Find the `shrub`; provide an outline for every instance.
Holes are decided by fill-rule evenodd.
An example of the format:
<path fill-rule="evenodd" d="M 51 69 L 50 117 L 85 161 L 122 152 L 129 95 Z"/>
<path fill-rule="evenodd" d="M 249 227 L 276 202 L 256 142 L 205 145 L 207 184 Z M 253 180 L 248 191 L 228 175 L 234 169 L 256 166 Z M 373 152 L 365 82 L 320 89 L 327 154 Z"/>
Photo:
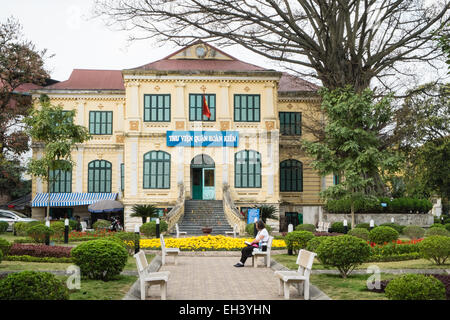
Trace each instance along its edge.
<path fill-rule="evenodd" d="M 387 298 L 391 300 L 445 300 L 446 296 L 446 292 L 443 283 L 434 277 L 417 274 L 406 274 L 398 278 L 391 280 L 386 287 L 385 292 Z"/>
<path fill-rule="evenodd" d="M 38 257 L 26 255 L 19 255 L 21 256 L 15 255 L 10 255 L 6 257 L 5 261 L 15 261 L 30 262 L 51 263 L 72 263 L 74 259 L 65 257 L 60 258 L 52 257 Z"/>
<path fill-rule="evenodd" d="M 426 238 L 418 244 L 419 249 L 421 254 L 424 258 L 434 262 L 439 265 L 444 264 L 450 255 L 450 237 L 444 236 L 437 235 L 431 236 Z"/>
<path fill-rule="evenodd" d="M 8 222 L 2 221 L 0 221 L 0 234 L 3 233 L 5 233 L 7 230 L 9 226 Z"/>
<path fill-rule="evenodd" d="M 93 229 L 97 230 L 100 229 L 106 229 L 110 227 L 111 223 L 111 222 L 102 219 L 98 219 L 94 224 L 93 222 Z"/>
<path fill-rule="evenodd" d="M 394 229 L 400 234 L 404 231 L 402 230 L 406 227 L 395 223 L 382 223 L 384 224 L 380 224 L 380 226 L 386 226 L 390 227 Z"/>
<path fill-rule="evenodd" d="M 83 243 L 72 249 L 72 255 L 75 264 L 79 266 L 81 271 L 81 274 L 91 279 L 95 279 L 107 281 L 119 275 L 127 263 L 128 255 L 127 251 L 120 245 L 108 240 L 100 239 L 102 240 L 94 240 Z"/>
<path fill-rule="evenodd" d="M 369 230 L 370 230 L 370 224 L 368 223 L 361 223 L 359 224 L 358 224 L 354 227 L 357 228 L 363 228 Z M 376 225 L 373 226 L 376 227 Z"/>
<path fill-rule="evenodd" d="M 423 237 L 425 233 L 425 230 L 419 226 L 416 226 L 412 225 L 410 226 L 406 226 L 403 230 L 403 234 L 407 236 L 411 239 L 418 239 Z"/>
<path fill-rule="evenodd" d="M 2 238 L 0 238 L 0 250 L 3 254 L 4 256 L 8 255 L 11 247 L 11 243 L 10 243 L 6 240 Z"/>
<path fill-rule="evenodd" d="M 306 250 L 316 253 L 317 251 L 317 249 L 321 243 L 327 239 L 329 237 L 314 237 L 307 242 Z M 316 255 L 317 260 L 320 262 L 320 260 Z"/>
<path fill-rule="evenodd" d="M 63 258 L 61 257 L 67 258 L 71 257 L 71 253 L 72 247 L 58 246 L 36 245 L 16 244 L 16 243 L 11 246 L 9 253 L 11 255 L 19 256 L 23 255 L 27 255 L 37 257 L 46 257 Z"/>
<path fill-rule="evenodd" d="M 140 232 L 146 236 L 148 237 L 155 236 L 156 234 L 156 221 L 152 221 L 144 224 L 140 227 Z M 168 227 L 168 225 L 165 221 L 161 220 L 160 221 L 160 233 L 167 231 Z"/>
<path fill-rule="evenodd" d="M 301 225 L 297 225 L 295 229 L 297 231 L 306 231 L 315 232 L 316 230 L 316 229 L 315 225 L 311 224 L 299 224 Z"/>
<path fill-rule="evenodd" d="M 431 228 L 426 231 L 425 236 L 427 237 L 435 235 L 448 236 L 450 236 L 450 232 L 444 228 L 433 227 L 435 228 Z"/>
<path fill-rule="evenodd" d="M 444 225 L 440 223 L 436 223 L 432 224 L 429 228 L 441 228 L 445 229 L 445 225 Z"/>
<path fill-rule="evenodd" d="M 44 222 L 40 221 L 33 221 L 29 222 L 17 222 L 14 224 L 14 228 L 16 232 L 17 236 L 27 236 L 27 233 L 28 229 L 34 226 L 39 225 L 44 225 Z"/>
<path fill-rule="evenodd" d="M 45 272 L 27 271 L 9 274 L 6 278 L 0 280 L 0 300 L 69 300 L 69 293 L 67 288 L 62 281 L 58 280 L 53 274 Z"/>
<path fill-rule="evenodd" d="M 117 232 L 115 235 L 115 237 L 119 238 L 124 244 L 130 256 L 134 254 L 135 246 L 135 242 L 138 241 L 139 241 L 139 236 L 137 235 L 133 232 Z"/>
<path fill-rule="evenodd" d="M 51 236 L 54 234 L 54 230 L 42 224 L 39 224 L 28 228 L 27 235 L 32 238 L 35 242 L 40 243 L 44 243 L 45 241 L 46 236 Z"/>
<path fill-rule="evenodd" d="M 323 264 L 335 267 L 338 269 L 342 277 L 345 278 L 352 272 L 354 268 L 367 260 L 372 252 L 366 241 L 350 235 L 341 235 L 343 236 L 330 237 L 326 237 L 316 249 L 317 257 Z"/>
<path fill-rule="evenodd" d="M 362 239 L 367 241 L 369 238 L 369 232 L 367 229 L 363 228 L 354 228 L 349 231 L 348 234 Z"/>
<path fill-rule="evenodd" d="M 295 231 L 288 233 L 285 238 L 285 240 L 287 248 L 291 248 L 294 252 L 296 252 L 300 249 L 302 249 L 306 248 L 308 241 L 314 238 L 314 234 L 312 232 L 308 231 Z"/>
<path fill-rule="evenodd" d="M 345 231 L 344 227 L 343 222 L 334 222 L 331 226 L 331 232 L 342 233 L 342 235 Z M 352 229 L 351 228 L 351 224 L 349 222 L 348 224 L 348 230 Z"/>
<path fill-rule="evenodd" d="M 394 229 L 390 227 L 384 226 L 378 226 L 370 231 L 369 234 L 369 241 L 373 243 L 380 244 L 389 243 L 398 239 L 399 235 L 399 233 Z"/>
<path fill-rule="evenodd" d="M 391 200 L 385 197 L 381 197 L 376 200 L 369 201 L 361 200 L 354 202 L 354 208 L 356 213 L 407 213 L 412 212 L 427 213 L 432 207 L 432 202 L 426 199 L 408 198 L 398 198 Z M 350 213 L 350 208 L 351 204 L 350 199 L 341 199 L 339 200 L 328 200 L 325 206 L 326 211 L 333 213 Z M 387 203 L 386 207 L 381 206 L 381 202 Z"/>
<path fill-rule="evenodd" d="M 444 225 L 446 229 L 446 230 L 450 231 L 450 223 L 448 223 Z"/>
<path fill-rule="evenodd" d="M 51 224 L 50 228 L 54 231 L 53 236 L 55 238 L 62 238 L 64 235 L 65 228 L 65 224 L 64 221 L 56 221 L 52 223 Z"/>
<path fill-rule="evenodd" d="M 0 249 L 0 264 L 2 262 L 3 258 L 3 253 Z"/>

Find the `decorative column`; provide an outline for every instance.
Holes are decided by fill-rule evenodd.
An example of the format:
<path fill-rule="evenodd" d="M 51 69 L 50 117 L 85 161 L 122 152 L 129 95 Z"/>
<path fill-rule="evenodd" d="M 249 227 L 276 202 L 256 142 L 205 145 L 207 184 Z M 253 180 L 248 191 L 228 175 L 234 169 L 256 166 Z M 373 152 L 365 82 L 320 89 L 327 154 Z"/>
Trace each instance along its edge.
<path fill-rule="evenodd" d="M 82 193 L 83 191 L 83 175 L 84 155 L 84 147 L 80 146 L 81 147 L 78 147 L 77 155 L 76 168 L 76 185 L 75 189 L 77 193 Z"/>
<path fill-rule="evenodd" d="M 77 99 L 77 104 L 76 111 L 77 109 L 75 122 L 77 125 L 84 126 L 85 126 L 85 110 L 86 100 L 84 99 L 79 99 L 78 101 Z"/>
<path fill-rule="evenodd" d="M 129 189 L 129 195 L 132 196 L 137 196 L 138 192 L 138 137 L 134 138 L 129 138 L 129 144 L 131 149 L 129 154 L 130 160 L 130 164 L 128 168 L 128 174 L 130 179 L 130 183 L 128 184 L 129 188 L 127 188 L 127 190 Z"/>
<path fill-rule="evenodd" d="M 117 192 L 118 192 L 120 196 L 122 192 L 121 177 L 121 165 L 123 162 L 123 154 L 121 153 L 120 152 L 117 156 L 117 182 L 118 180 L 117 187 Z"/>

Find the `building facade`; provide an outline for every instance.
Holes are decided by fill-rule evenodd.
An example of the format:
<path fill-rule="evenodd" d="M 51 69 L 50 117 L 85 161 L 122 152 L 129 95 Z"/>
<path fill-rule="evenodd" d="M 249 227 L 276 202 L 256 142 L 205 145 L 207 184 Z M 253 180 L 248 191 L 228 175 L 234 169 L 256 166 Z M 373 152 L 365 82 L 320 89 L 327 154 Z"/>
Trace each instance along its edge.
<path fill-rule="evenodd" d="M 320 177 L 309 165 L 309 160 L 299 147 L 301 138 L 309 138 L 301 129 L 306 119 L 321 117 L 316 86 L 294 76 L 243 62 L 206 43 L 196 42 L 160 60 L 137 68 L 125 70 L 87 70 L 75 69 L 68 80 L 33 91 L 36 101 L 40 94 L 47 94 L 55 105 L 61 104 L 66 110 L 76 109 L 75 123 L 89 128 L 92 139 L 74 150 L 72 155 L 75 165 L 70 172 L 53 172 L 59 178 L 51 184 L 51 215 L 54 219 L 67 214 L 93 219 L 86 206 L 97 199 L 111 198 L 120 200 L 124 205 L 124 224 L 126 230 L 131 230 L 142 221 L 129 215 L 134 204 L 153 204 L 169 215 L 187 199 L 212 200 L 226 200 L 241 213 L 255 204 L 270 204 L 278 207 L 280 219 L 276 226 L 283 230 L 290 218 L 302 213 L 304 223 L 317 223 L 321 202 L 318 193 L 333 181 L 331 177 Z M 48 198 L 46 182 L 33 178 L 32 191 L 32 215 L 36 218 L 44 218 Z M 33 157 L 42 157 L 42 147 L 36 142 L 33 146 Z M 203 114 L 204 99 L 211 113 L 209 118 Z"/>

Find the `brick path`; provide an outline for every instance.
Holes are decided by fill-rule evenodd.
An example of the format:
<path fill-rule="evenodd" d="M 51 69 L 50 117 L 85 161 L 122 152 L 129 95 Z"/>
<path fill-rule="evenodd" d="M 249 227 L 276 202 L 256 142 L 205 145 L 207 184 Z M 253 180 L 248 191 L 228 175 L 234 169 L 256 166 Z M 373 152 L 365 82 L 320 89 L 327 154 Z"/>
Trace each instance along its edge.
<path fill-rule="evenodd" d="M 251 259 L 248 259 L 244 268 L 237 268 L 232 266 L 239 261 L 239 257 L 195 257 L 179 256 L 176 267 L 172 262 L 172 257 L 166 258 L 166 265 L 161 267 L 159 271 L 169 271 L 171 272 L 168 284 L 167 299 L 172 300 L 267 300 L 272 300 L 283 299 L 283 296 L 278 296 L 278 280 L 275 278 L 273 269 L 263 267 L 263 258 L 258 259 L 260 266 L 254 269 L 251 265 Z M 153 286 L 150 290 L 151 297 L 147 299 L 159 300 L 159 286 Z M 298 295 L 294 287 L 291 287 L 291 299 L 304 299 Z"/>

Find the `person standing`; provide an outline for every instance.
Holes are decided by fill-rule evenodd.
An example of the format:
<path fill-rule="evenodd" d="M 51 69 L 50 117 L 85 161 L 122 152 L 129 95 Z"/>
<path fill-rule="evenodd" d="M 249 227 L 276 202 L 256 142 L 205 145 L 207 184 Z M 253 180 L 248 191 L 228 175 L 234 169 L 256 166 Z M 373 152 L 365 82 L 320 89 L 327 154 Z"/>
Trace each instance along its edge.
<path fill-rule="evenodd" d="M 241 252 L 241 257 L 240 261 L 236 264 L 233 266 L 238 267 L 244 267 L 245 261 L 246 263 L 247 258 L 251 257 L 254 249 L 259 247 L 262 251 L 266 251 L 267 249 L 267 243 L 269 239 L 269 234 L 267 230 L 263 221 L 261 220 L 260 220 L 256 222 L 256 227 L 258 231 L 258 232 L 255 238 L 251 243 L 247 243 L 247 246 L 242 249 Z"/>

